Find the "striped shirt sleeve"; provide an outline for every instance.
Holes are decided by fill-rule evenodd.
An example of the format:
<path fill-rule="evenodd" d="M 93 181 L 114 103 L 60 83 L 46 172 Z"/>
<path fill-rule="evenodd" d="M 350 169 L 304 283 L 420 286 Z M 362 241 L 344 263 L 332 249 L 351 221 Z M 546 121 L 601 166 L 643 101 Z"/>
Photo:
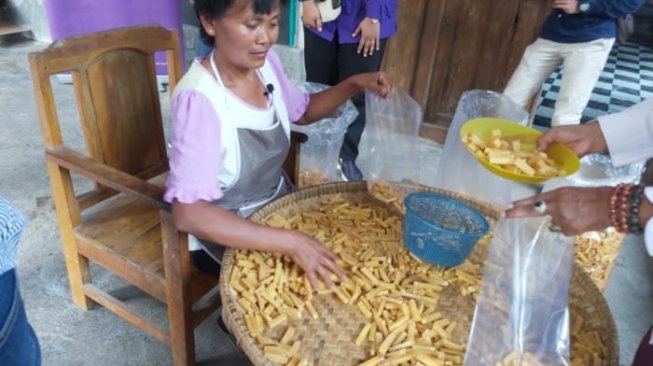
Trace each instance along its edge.
<path fill-rule="evenodd" d="M 26 221 L 25 217 L 3 197 L 0 197 L 0 275 L 16 267 L 16 252 Z"/>

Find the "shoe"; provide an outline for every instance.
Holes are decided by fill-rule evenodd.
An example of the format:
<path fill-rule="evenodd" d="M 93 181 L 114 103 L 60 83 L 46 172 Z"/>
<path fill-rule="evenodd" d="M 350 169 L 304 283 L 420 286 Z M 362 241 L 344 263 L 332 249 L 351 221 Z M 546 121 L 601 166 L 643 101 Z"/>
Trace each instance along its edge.
<path fill-rule="evenodd" d="M 343 180 L 348 181 L 363 181 L 364 179 L 363 175 L 360 169 L 358 168 L 353 160 L 346 160 L 340 159 L 339 161 L 340 169 Z"/>

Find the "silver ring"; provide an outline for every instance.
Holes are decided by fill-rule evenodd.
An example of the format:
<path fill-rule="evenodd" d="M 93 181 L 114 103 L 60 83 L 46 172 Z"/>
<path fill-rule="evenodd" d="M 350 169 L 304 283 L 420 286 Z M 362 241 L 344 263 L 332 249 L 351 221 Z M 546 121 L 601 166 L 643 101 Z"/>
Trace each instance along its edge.
<path fill-rule="evenodd" d="M 533 207 L 535 211 L 541 214 L 544 214 L 546 211 L 546 202 L 544 201 L 538 201 L 534 203 Z"/>
<path fill-rule="evenodd" d="M 549 226 L 549 230 L 552 232 L 561 232 L 561 227 L 558 225 L 554 223 L 551 223 Z"/>

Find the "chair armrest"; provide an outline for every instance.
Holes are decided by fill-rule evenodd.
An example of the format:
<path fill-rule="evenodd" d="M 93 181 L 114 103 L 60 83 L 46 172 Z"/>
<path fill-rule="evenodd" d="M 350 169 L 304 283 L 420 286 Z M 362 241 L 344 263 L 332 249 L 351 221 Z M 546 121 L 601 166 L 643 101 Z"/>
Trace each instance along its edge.
<path fill-rule="evenodd" d="M 70 149 L 63 147 L 46 148 L 46 156 L 48 160 L 67 169 L 77 173 L 114 190 L 124 193 L 134 195 L 146 201 L 150 204 L 154 206 L 167 211 L 171 211 L 171 205 L 163 201 L 162 197 L 164 192 L 164 188 L 148 182 L 132 175 L 125 173 L 105 164 L 102 164 L 84 155 Z"/>

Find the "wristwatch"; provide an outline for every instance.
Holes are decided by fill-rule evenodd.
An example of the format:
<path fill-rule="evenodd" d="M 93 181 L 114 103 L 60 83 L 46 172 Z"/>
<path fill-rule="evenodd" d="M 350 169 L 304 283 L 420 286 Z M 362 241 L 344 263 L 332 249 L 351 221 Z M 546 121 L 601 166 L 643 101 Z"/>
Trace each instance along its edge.
<path fill-rule="evenodd" d="M 590 2 L 588 1 L 580 1 L 579 6 L 579 11 L 582 13 L 586 13 L 590 8 Z"/>
<path fill-rule="evenodd" d="M 379 24 L 380 22 L 380 20 L 376 18 L 369 18 L 372 24 Z"/>

